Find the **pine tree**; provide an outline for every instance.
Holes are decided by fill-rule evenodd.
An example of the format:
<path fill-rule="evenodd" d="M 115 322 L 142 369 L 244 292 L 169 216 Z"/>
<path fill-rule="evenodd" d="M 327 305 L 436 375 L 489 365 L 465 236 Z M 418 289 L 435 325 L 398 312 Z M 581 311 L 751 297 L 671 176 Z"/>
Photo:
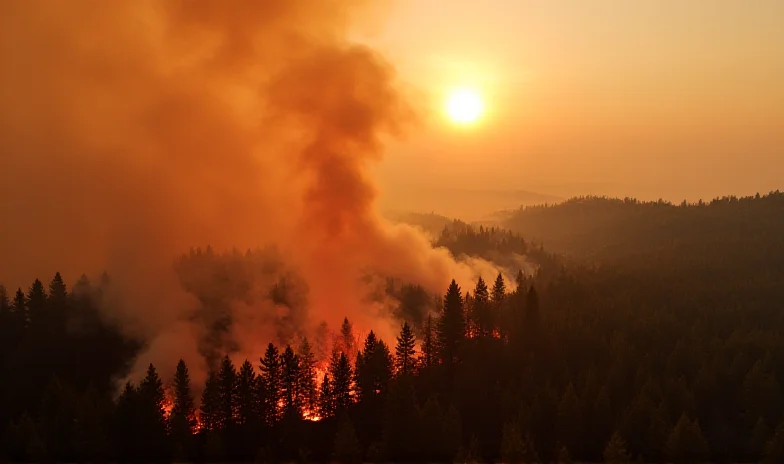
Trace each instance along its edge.
<path fill-rule="evenodd" d="M 320 417 L 325 418 L 331 417 L 335 414 L 334 397 L 332 386 L 332 381 L 327 372 L 323 376 L 320 388 L 320 391 L 318 399 L 319 405 L 318 409 Z"/>
<path fill-rule="evenodd" d="M 191 390 L 189 372 L 184 360 L 180 359 L 177 365 L 173 384 L 174 396 L 173 405 L 168 420 L 170 434 L 175 445 L 179 447 L 182 453 L 181 458 L 186 459 L 192 455 L 192 436 L 196 429 L 197 423 L 194 399 Z"/>
<path fill-rule="evenodd" d="M 357 397 L 360 402 L 364 402 L 372 398 L 385 392 L 391 377 L 391 357 L 386 344 L 377 338 L 372 330 L 366 339 L 363 349 L 357 356 L 355 372 L 355 381 Z"/>
<path fill-rule="evenodd" d="M 299 358 L 294 352 L 291 346 L 287 346 L 281 358 L 282 369 L 281 384 L 281 390 L 284 402 L 284 410 L 286 415 L 301 417 L 302 415 L 301 399 L 297 388 L 300 377 L 300 373 Z"/>
<path fill-rule="evenodd" d="M 15 294 L 12 306 L 12 311 L 14 323 L 14 327 L 21 331 L 26 330 L 29 326 L 29 320 L 27 298 L 20 287 Z"/>
<path fill-rule="evenodd" d="M 477 281 L 470 306 L 470 314 L 474 326 L 479 337 L 488 337 L 492 335 L 493 327 L 493 322 L 491 318 L 490 297 L 488 287 L 480 275 Z"/>
<path fill-rule="evenodd" d="M 499 272 L 492 289 L 490 293 L 490 300 L 496 308 L 500 308 L 506 296 L 506 287 L 505 282 L 501 273 Z"/>
<path fill-rule="evenodd" d="M 245 360 L 240 369 L 237 384 L 237 420 L 238 424 L 243 425 L 254 424 L 258 421 L 261 408 L 258 403 L 258 396 L 257 377 L 250 361 Z"/>
<path fill-rule="evenodd" d="M 270 342 L 264 356 L 260 361 L 261 364 L 260 369 L 261 370 L 260 381 L 264 387 L 265 396 L 264 400 L 265 422 L 270 425 L 277 423 L 280 418 L 281 413 L 279 403 L 282 397 L 282 368 L 278 349 Z"/>
<path fill-rule="evenodd" d="M 27 300 L 28 318 L 32 325 L 39 326 L 43 323 L 46 311 L 47 299 L 47 295 L 41 280 L 36 279 L 30 288 L 27 295 L 26 300 Z"/>
<path fill-rule="evenodd" d="M 218 376 L 214 371 L 209 373 L 202 393 L 201 406 L 199 415 L 202 428 L 205 432 L 218 431 L 220 423 L 220 389 Z"/>
<path fill-rule="evenodd" d="M 439 350 L 437 342 L 438 338 L 435 321 L 434 323 L 432 316 L 429 314 L 423 329 L 424 334 L 421 346 L 422 358 L 422 366 L 425 368 L 430 368 L 437 364 L 439 354 Z"/>
<path fill-rule="evenodd" d="M 352 370 L 346 353 L 341 352 L 340 354 L 334 353 L 330 365 L 329 371 L 331 380 L 330 385 L 330 392 L 333 403 L 334 411 L 337 413 L 343 412 L 352 402 L 351 394 L 352 390 Z"/>
<path fill-rule="evenodd" d="M 439 321 L 438 332 L 438 339 L 441 350 L 441 358 L 444 363 L 450 364 L 457 360 L 458 350 L 465 337 L 465 322 L 463 310 L 463 300 L 460 289 L 455 280 L 452 280 L 448 290 L 444 297 L 443 310 L 442 315 Z"/>
<path fill-rule="evenodd" d="M 139 392 L 141 400 L 149 405 L 154 414 L 160 417 L 160 421 L 163 425 L 165 414 L 165 402 L 166 400 L 162 382 L 153 364 L 148 365 L 146 376 L 139 385 Z"/>
<path fill-rule="evenodd" d="M 225 356 L 222 360 L 220 369 L 218 375 L 218 399 L 219 409 L 216 427 L 220 430 L 227 430 L 233 427 L 237 413 L 237 394 L 238 382 L 236 369 L 229 357 Z"/>
<path fill-rule="evenodd" d="M 117 400 L 113 416 L 112 427 L 112 432 L 114 447 L 117 453 L 127 459 L 133 460 L 139 457 L 139 452 L 140 442 L 139 438 L 141 423 L 139 416 L 139 398 L 138 389 L 130 382 L 126 382 L 122 392 Z"/>
<path fill-rule="evenodd" d="M 605 463 L 610 464 L 625 464 L 631 462 L 631 458 L 626 449 L 626 444 L 618 432 L 614 432 L 607 444 L 604 450 L 603 455 Z"/>
<path fill-rule="evenodd" d="M 493 329 L 500 329 L 501 323 L 501 317 L 506 296 L 506 286 L 502 274 L 499 272 L 492 289 L 490 293 L 490 313 Z"/>
<path fill-rule="evenodd" d="M 167 422 L 165 414 L 165 394 L 162 382 L 154 366 L 151 363 L 148 367 L 146 376 L 139 385 L 140 415 L 141 423 L 141 453 L 148 459 L 160 459 L 165 457 L 167 445 Z"/>
<path fill-rule="evenodd" d="M 298 354 L 300 365 L 298 380 L 298 390 L 302 399 L 302 406 L 307 413 L 311 415 L 317 411 L 318 407 L 318 392 L 316 382 L 316 366 L 315 358 L 307 338 L 303 338 Z"/>
<path fill-rule="evenodd" d="M 65 323 L 68 310 L 68 294 L 66 286 L 59 272 L 57 272 L 49 286 L 49 294 L 47 300 L 47 315 L 49 319 L 47 322 L 48 328 L 58 334 L 62 332 L 65 328 Z"/>
<path fill-rule="evenodd" d="M 413 331 L 408 323 L 405 321 L 400 334 L 397 338 L 397 344 L 395 348 L 395 371 L 398 376 L 412 374 L 414 370 L 416 344 L 416 340 Z"/>
<path fill-rule="evenodd" d="M 344 352 L 350 360 L 355 356 L 357 348 L 353 332 L 353 326 L 346 317 L 343 322 L 340 329 L 340 335 L 336 345 L 340 351 Z"/>

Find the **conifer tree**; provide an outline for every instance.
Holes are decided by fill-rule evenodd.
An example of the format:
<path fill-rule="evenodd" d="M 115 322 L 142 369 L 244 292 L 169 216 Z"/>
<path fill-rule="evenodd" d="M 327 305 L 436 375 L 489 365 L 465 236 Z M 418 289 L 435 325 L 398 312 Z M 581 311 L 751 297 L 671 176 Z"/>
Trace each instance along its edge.
<path fill-rule="evenodd" d="M 165 415 L 165 394 L 162 382 L 154 366 L 151 363 L 148 367 L 146 377 L 140 382 L 139 390 L 141 429 L 140 427 L 141 441 L 140 451 L 148 459 L 160 459 L 165 457 L 167 445 L 167 423 Z"/>
<path fill-rule="evenodd" d="M 378 339 L 371 330 L 365 341 L 363 349 L 357 356 L 355 372 L 355 382 L 358 401 L 363 402 L 385 392 L 391 377 L 391 359 L 388 348 L 384 342 Z"/>
<path fill-rule="evenodd" d="M 57 272 L 49 285 L 49 301 L 55 305 L 64 305 L 68 295 L 67 288 L 62 278 L 61 274 Z"/>
<path fill-rule="evenodd" d="M 172 408 L 168 420 L 170 433 L 175 446 L 179 446 L 184 458 L 191 456 L 192 450 L 192 436 L 196 429 L 197 422 L 194 399 L 191 390 L 189 372 L 184 360 L 180 359 L 177 365 L 173 384 L 174 398 Z"/>
<path fill-rule="evenodd" d="M 238 382 L 236 369 L 232 362 L 227 355 L 221 360 L 221 366 L 218 375 L 218 398 L 219 410 L 216 427 L 220 430 L 228 430 L 235 424 L 235 420 L 237 413 L 237 394 Z"/>
<path fill-rule="evenodd" d="M 469 309 L 472 321 L 476 331 L 476 335 L 480 337 L 488 337 L 492 334 L 493 322 L 491 319 L 490 298 L 488 287 L 480 275 L 477 281 Z"/>
<path fill-rule="evenodd" d="M 463 300 L 460 289 L 455 280 L 452 280 L 447 292 L 444 297 L 443 310 L 438 327 L 438 340 L 441 351 L 441 359 L 446 364 L 450 364 L 457 360 L 458 350 L 465 337 L 466 330 L 463 309 Z"/>
<path fill-rule="evenodd" d="M 139 392 L 141 400 L 145 403 L 150 406 L 151 411 L 160 418 L 160 421 L 163 425 L 165 414 L 165 403 L 166 399 L 162 381 L 159 376 L 152 362 L 148 366 L 145 378 L 141 382 L 139 386 Z"/>
<path fill-rule="evenodd" d="M 68 294 L 66 286 L 59 272 L 57 272 L 54 277 L 49 286 L 49 292 L 47 300 L 47 323 L 49 330 L 53 331 L 57 334 L 61 333 L 65 328 L 65 324 L 68 310 Z"/>
<path fill-rule="evenodd" d="M 26 297 L 29 321 L 33 325 L 38 326 L 43 322 L 43 318 L 46 311 L 47 299 L 47 295 L 41 280 L 36 279 L 30 288 Z"/>
<path fill-rule="evenodd" d="M 318 393 L 316 382 L 316 364 L 313 352 L 307 338 L 303 338 L 298 354 L 300 365 L 298 380 L 298 387 L 302 400 L 302 406 L 308 413 L 312 414 L 318 409 L 317 405 Z"/>
<path fill-rule="evenodd" d="M 398 376 L 405 375 L 409 375 L 413 373 L 415 364 L 415 359 L 416 341 L 415 336 L 408 322 L 404 322 L 400 334 L 397 338 L 397 344 L 395 348 L 395 371 Z"/>
<path fill-rule="evenodd" d="M 282 397 L 282 368 L 278 349 L 270 342 L 264 356 L 261 360 L 260 371 L 261 369 L 260 382 L 263 383 L 265 396 L 264 400 L 265 422 L 270 425 L 277 423 L 280 418 L 281 413 L 279 403 Z"/>
<path fill-rule="evenodd" d="M 323 376 L 320 388 L 320 392 L 318 398 L 319 405 L 318 409 L 320 417 L 325 418 L 333 416 L 335 412 L 334 399 L 332 388 L 332 380 L 327 372 Z"/>
<path fill-rule="evenodd" d="M 343 322 L 340 329 L 340 334 L 337 345 L 340 351 L 344 352 L 350 360 L 355 356 L 357 349 L 353 331 L 353 326 L 346 317 Z"/>
<path fill-rule="evenodd" d="M 351 404 L 352 400 L 351 396 L 352 388 L 352 370 L 346 353 L 341 352 L 340 354 L 334 353 L 331 361 L 329 370 L 331 381 L 329 387 L 335 413 L 342 413 Z"/>
<path fill-rule="evenodd" d="M 506 287 L 505 282 L 500 271 L 494 283 L 494 284 L 490 293 L 490 300 L 496 308 L 500 308 L 500 306 L 503 302 L 506 296 Z"/>
<path fill-rule="evenodd" d="M 139 418 L 139 398 L 138 389 L 130 382 L 126 382 L 122 392 L 118 398 L 116 404 L 114 411 L 112 425 L 112 433 L 115 451 L 130 460 L 138 457 L 139 439 L 140 428 L 142 424 Z"/>
<path fill-rule="evenodd" d="M 490 292 L 490 313 L 493 329 L 500 329 L 501 321 L 501 317 L 506 297 L 506 284 L 500 271 L 497 277 Z"/>
<path fill-rule="evenodd" d="M 27 298 L 20 287 L 15 294 L 12 306 L 13 322 L 15 328 L 22 331 L 28 328 L 29 324 Z"/>
<path fill-rule="evenodd" d="M 199 416 L 202 428 L 207 432 L 216 431 L 219 429 L 221 408 L 220 401 L 220 388 L 218 376 L 213 370 L 208 375 L 202 395 L 201 401 L 200 414 Z"/>
<path fill-rule="evenodd" d="M 421 344 L 422 360 L 422 366 L 425 368 L 430 368 L 437 363 L 439 355 L 437 325 L 433 319 L 432 315 L 429 314 L 423 329 L 423 340 Z"/>
<path fill-rule="evenodd" d="M 257 377 L 250 361 L 245 360 L 240 369 L 237 384 L 237 420 L 238 424 L 243 425 L 254 424 L 258 421 L 261 408 L 258 402 L 258 396 Z"/>
<path fill-rule="evenodd" d="M 300 378 L 300 372 L 299 359 L 291 347 L 287 345 L 281 358 L 282 369 L 281 382 L 281 390 L 283 398 L 285 414 L 290 416 L 301 417 L 302 413 L 301 400 L 298 390 L 298 385 Z"/>

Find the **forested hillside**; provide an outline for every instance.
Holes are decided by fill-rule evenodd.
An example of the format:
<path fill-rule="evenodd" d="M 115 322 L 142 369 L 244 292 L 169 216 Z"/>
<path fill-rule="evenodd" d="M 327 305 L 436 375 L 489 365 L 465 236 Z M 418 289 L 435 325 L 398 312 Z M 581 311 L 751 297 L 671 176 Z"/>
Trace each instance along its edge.
<path fill-rule="evenodd" d="M 503 221 L 503 225 L 527 238 L 542 241 L 549 250 L 570 255 L 592 263 L 620 264 L 639 268 L 667 266 L 695 270 L 712 270 L 723 267 L 734 272 L 745 272 L 759 268 L 784 269 L 784 214 L 784 193 L 776 191 L 763 196 L 747 197 L 724 197 L 705 203 L 673 205 L 667 202 L 642 202 L 632 199 L 613 199 L 601 197 L 583 197 L 552 205 L 525 207 L 511 214 Z"/>
<path fill-rule="evenodd" d="M 0 326 L 2 331 L 2 411 L 4 457 L 13 460 L 147 460 L 353 462 L 567 462 L 573 461 L 730 462 L 784 459 L 784 361 L 782 284 L 775 255 L 757 254 L 759 274 L 749 262 L 729 273 L 701 274 L 690 263 L 694 256 L 664 249 L 667 260 L 629 268 L 620 263 L 589 266 L 569 264 L 513 232 L 452 222 L 436 240 L 454 254 L 526 261 L 536 272 L 519 274 L 515 281 L 476 282 L 468 289 L 453 283 L 436 296 L 410 284 L 391 282 L 387 290 L 399 303 L 394 315 L 401 327 L 397 338 L 381 340 L 367 327 L 354 327 L 349 319 L 335 333 L 325 357 L 317 355 L 317 341 L 283 330 L 280 340 L 238 366 L 229 359 L 230 347 L 211 344 L 209 358 L 220 354 L 205 384 L 191 382 L 188 368 L 173 351 L 168 366 L 150 366 L 145 380 L 114 392 L 107 386 L 124 374 L 142 342 L 124 340 L 96 311 L 109 278 L 91 284 L 86 278 L 69 290 L 57 275 L 47 290 L 39 281 L 26 290 L 0 293 Z M 733 247 L 776 250 L 776 217 L 757 225 L 720 218 L 693 222 L 704 232 L 727 222 L 712 244 L 712 254 L 701 266 L 722 262 Z M 273 290 L 287 274 L 256 266 L 254 253 L 219 256 L 195 253 L 177 261 L 182 277 L 187 268 L 217 261 L 222 277 L 272 271 Z M 708 219 L 727 208 L 739 217 L 756 216 L 732 204 L 708 206 L 639 205 L 595 199 L 585 201 L 592 208 L 635 209 L 679 215 L 690 207 Z M 743 203 L 770 212 L 780 197 L 773 195 Z M 220 300 L 244 289 L 241 284 L 222 283 Z M 754 230 L 759 243 L 739 241 L 740 230 Z M 177 366 L 177 375 L 162 379 L 158 372 Z M 183 284 L 200 288 L 201 283 L 183 277 Z M 682 232 L 698 245 L 698 234 Z M 658 221 L 638 218 L 639 223 L 650 224 Z M 292 304 L 286 292 L 277 297 Z"/>

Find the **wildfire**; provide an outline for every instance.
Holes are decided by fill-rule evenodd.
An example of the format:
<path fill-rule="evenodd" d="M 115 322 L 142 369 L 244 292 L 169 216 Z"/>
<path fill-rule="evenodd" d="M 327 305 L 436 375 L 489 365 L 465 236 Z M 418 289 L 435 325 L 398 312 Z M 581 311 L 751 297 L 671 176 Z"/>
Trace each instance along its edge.
<path fill-rule="evenodd" d="M 171 387 L 164 389 L 164 394 L 163 409 L 165 418 L 167 419 L 170 417 L 172 410 L 174 406 L 174 394 Z"/>
<path fill-rule="evenodd" d="M 315 384 L 318 393 L 320 390 L 321 386 L 324 376 L 327 372 L 326 362 L 323 362 L 315 366 Z M 317 408 L 315 405 L 311 408 L 305 407 L 303 411 L 303 419 L 316 422 L 322 419 L 318 412 Z"/>

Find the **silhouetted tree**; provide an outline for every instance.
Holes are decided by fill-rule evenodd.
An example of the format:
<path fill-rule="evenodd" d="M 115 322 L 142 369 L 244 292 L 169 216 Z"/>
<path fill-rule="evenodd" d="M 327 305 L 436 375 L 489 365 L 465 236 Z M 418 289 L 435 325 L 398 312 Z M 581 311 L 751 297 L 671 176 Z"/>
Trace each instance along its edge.
<path fill-rule="evenodd" d="M 411 328 L 407 322 L 405 322 L 397 339 L 397 344 L 395 348 L 395 370 L 397 375 L 409 375 L 413 373 L 415 364 L 416 340 Z"/>
<path fill-rule="evenodd" d="M 286 415 L 293 415 L 301 418 L 302 413 L 301 398 L 298 390 L 298 386 L 300 379 L 300 370 L 299 359 L 290 346 L 287 346 L 281 358 L 282 369 L 281 370 L 281 390 L 284 402 L 284 410 Z"/>
<path fill-rule="evenodd" d="M 194 452 L 193 435 L 196 429 L 197 423 L 195 404 L 191 389 L 190 377 L 188 369 L 184 361 L 180 359 L 176 368 L 173 385 L 173 403 L 168 420 L 170 434 L 176 451 L 175 456 L 180 459 L 188 459 L 192 457 Z"/>
<path fill-rule="evenodd" d="M 209 373 L 202 394 L 199 419 L 200 418 L 202 429 L 207 432 L 218 431 L 220 427 L 220 416 L 221 412 L 220 393 L 220 387 L 218 375 L 214 371 Z"/>
<path fill-rule="evenodd" d="M 329 367 L 330 381 L 329 385 L 333 408 L 336 413 L 340 413 L 344 412 L 352 402 L 351 391 L 352 393 L 352 370 L 347 355 L 342 352 L 340 354 L 334 353 Z"/>
<path fill-rule="evenodd" d="M 433 320 L 432 315 L 428 315 L 423 331 L 424 334 L 421 346 L 422 358 L 422 366 L 425 368 L 430 368 L 437 364 L 439 357 L 437 325 Z"/>
<path fill-rule="evenodd" d="M 238 413 L 237 395 L 238 381 L 236 369 L 232 362 L 227 355 L 221 361 L 220 369 L 218 375 L 218 396 L 219 412 L 217 418 L 216 428 L 219 430 L 226 430 L 230 429 L 234 426 L 236 417 Z"/>
<path fill-rule="evenodd" d="M 264 356 L 261 360 L 260 371 L 261 369 L 260 381 L 264 387 L 265 396 L 264 401 L 265 423 L 273 425 L 279 421 L 281 412 L 279 404 L 282 397 L 282 368 L 278 349 L 270 342 Z"/>
<path fill-rule="evenodd" d="M 457 360 L 458 350 L 465 336 L 465 322 L 463 310 L 463 300 L 460 288 L 453 279 L 444 298 L 443 310 L 438 327 L 438 336 L 439 346 L 441 350 L 441 357 L 444 363 L 451 364 Z"/>
<path fill-rule="evenodd" d="M 313 353 L 307 338 L 304 338 L 300 346 L 298 355 L 300 363 L 298 382 L 298 390 L 301 396 L 303 408 L 310 414 L 316 413 L 318 406 L 318 389 L 316 383 L 316 364 Z"/>

